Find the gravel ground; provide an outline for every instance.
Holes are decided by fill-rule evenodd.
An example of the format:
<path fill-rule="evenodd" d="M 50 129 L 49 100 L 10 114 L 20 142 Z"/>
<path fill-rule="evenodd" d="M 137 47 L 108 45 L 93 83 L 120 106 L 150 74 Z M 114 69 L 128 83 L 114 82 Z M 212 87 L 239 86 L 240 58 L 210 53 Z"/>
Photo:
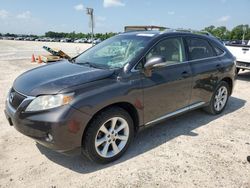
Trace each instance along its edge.
<path fill-rule="evenodd" d="M 250 153 L 250 72 L 241 72 L 233 94 L 224 113 L 218 116 L 211 116 L 200 110 L 193 111 L 150 128 L 145 129 L 138 134 L 131 146 L 122 158 L 115 162 L 107 165 L 97 165 L 80 156 L 68 157 L 39 146 L 31 139 L 21 134 L 8 124 L 3 112 L 6 94 L 14 79 L 23 72 L 40 65 L 30 63 L 31 53 L 39 54 L 44 52 L 40 49 L 45 43 L 37 42 L 11 41 L 0 41 L 0 160 L 0 187 L 50 187 L 237 187 L 250 188 L 250 163 L 246 161 Z M 76 54 L 87 48 L 86 44 L 47 43 L 49 46 L 61 48 L 72 55 Z"/>

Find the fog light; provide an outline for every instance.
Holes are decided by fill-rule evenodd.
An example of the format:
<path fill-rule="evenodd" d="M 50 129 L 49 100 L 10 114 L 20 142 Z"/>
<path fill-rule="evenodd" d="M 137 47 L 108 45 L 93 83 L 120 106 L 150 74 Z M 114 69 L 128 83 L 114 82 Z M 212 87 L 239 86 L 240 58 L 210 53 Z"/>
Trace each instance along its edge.
<path fill-rule="evenodd" d="M 53 141 L 53 137 L 49 132 L 47 136 L 45 139 L 48 143 L 49 142 Z"/>

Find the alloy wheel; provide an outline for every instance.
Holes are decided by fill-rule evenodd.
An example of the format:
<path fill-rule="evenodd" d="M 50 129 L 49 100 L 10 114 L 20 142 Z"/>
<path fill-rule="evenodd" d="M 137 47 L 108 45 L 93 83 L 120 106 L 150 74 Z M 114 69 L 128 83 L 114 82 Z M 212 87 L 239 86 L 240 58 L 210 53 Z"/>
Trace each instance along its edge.
<path fill-rule="evenodd" d="M 95 138 L 95 148 L 98 154 L 103 157 L 106 158 L 110 158 L 115 156 L 122 151 L 122 150 L 126 145 L 128 141 L 129 137 L 129 127 L 128 122 L 124 119 L 120 117 L 114 117 L 108 120 L 103 124 L 101 126 L 97 132 L 97 134 Z"/>
<path fill-rule="evenodd" d="M 225 107 L 228 97 L 228 91 L 226 87 L 225 86 L 221 86 L 217 91 L 215 97 L 214 107 L 216 111 L 220 111 Z"/>

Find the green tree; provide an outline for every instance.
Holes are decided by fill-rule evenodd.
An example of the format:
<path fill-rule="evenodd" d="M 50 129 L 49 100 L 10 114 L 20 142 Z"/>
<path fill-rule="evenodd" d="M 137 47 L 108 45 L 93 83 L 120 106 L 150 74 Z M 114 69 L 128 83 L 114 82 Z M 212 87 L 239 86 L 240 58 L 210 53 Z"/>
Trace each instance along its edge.
<path fill-rule="evenodd" d="M 204 30 L 212 34 L 213 34 L 214 30 L 216 27 L 212 25 L 208 27 L 203 28 L 205 29 Z"/>
<path fill-rule="evenodd" d="M 213 34 L 217 37 L 223 39 L 227 38 L 225 37 L 227 32 L 228 32 L 227 28 L 223 26 L 219 27 L 218 27 L 214 29 Z"/>
<path fill-rule="evenodd" d="M 250 40 L 250 27 L 248 27 L 245 37 L 246 40 Z"/>
<path fill-rule="evenodd" d="M 231 39 L 234 40 L 238 40 L 242 38 L 243 34 L 243 25 L 239 25 L 239 26 L 234 27 L 231 32 Z"/>
<path fill-rule="evenodd" d="M 229 40 L 231 36 L 231 34 L 229 30 L 224 26 L 216 27 L 212 25 L 213 26 L 210 26 L 203 29 L 206 31 L 207 31 L 213 35 L 219 38 L 225 40 L 223 39 Z"/>
<path fill-rule="evenodd" d="M 75 39 L 86 38 L 90 38 L 92 37 L 91 33 L 86 33 L 88 34 L 82 33 L 77 33 L 74 31 L 69 33 L 57 32 L 49 31 L 45 33 L 45 37 L 56 38 L 68 38 Z M 111 33 L 97 33 L 93 36 L 96 38 L 99 38 L 103 40 L 104 40 L 117 34 L 118 33 L 114 33 L 110 32 Z"/>
<path fill-rule="evenodd" d="M 250 33 L 249 35 L 250 30 L 249 25 L 239 25 L 235 27 L 234 27 L 231 32 L 231 39 L 234 40 L 242 40 L 244 31 L 243 30 L 244 27 L 246 27 L 245 40 L 250 40 Z"/>

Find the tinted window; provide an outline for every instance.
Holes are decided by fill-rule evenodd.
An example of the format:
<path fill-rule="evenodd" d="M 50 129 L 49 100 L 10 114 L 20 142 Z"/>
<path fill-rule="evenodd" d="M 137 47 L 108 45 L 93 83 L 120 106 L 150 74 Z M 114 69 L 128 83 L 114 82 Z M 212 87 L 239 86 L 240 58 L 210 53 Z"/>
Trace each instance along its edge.
<path fill-rule="evenodd" d="M 166 39 L 160 42 L 152 48 L 146 57 L 146 61 L 151 58 L 154 57 L 161 56 L 165 58 L 168 64 L 169 63 L 183 62 L 185 59 L 185 54 L 183 42 L 181 38 L 168 38 L 170 39 Z"/>
<path fill-rule="evenodd" d="M 206 58 L 214 56 L 214 53 L 212 48 L 208 42 L 209 41 L 203 40 L 205 39 L 193 38 L 188 38 L 187 40 L 189 56 L 190 60 L 193 60 Z"/>
<path fill-rule="evenodd" d="M 225 52 L 223 50 L 217 47 L 214 47 L 215 51 L 217 55 L 221 55 Z"/>

